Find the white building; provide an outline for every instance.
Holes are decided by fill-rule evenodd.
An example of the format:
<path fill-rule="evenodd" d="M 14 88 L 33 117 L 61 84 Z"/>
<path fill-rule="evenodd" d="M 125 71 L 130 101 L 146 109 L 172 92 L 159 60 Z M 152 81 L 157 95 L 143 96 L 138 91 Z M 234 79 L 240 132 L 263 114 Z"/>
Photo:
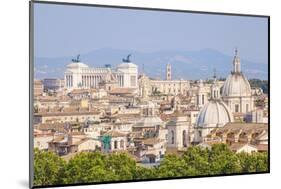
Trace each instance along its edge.
<path fill-rule="evenodd" d="M 200 108 L 201 108 L 207 103 L 209 99 L 209 95 L 210 91 L 208 87 L 205 87 L 203 82 L 201 79 L 198 84 L 198 87 L 196 93 L 196 105 Z"/>
<path fill-rule="evenodd" d="M 100 83 L 107 81 L 115 81 L 120 88 L 138 88 L 137 80 L 138 72 L 138 68 L 136 64 L 131 63 L 128 55 L 127 59 L 123 59 L 123 63 L 119 64 L 115 70 L 109 67 L 95 68 L 91 68 L 87 65 L 79 61 L 79 56 L 76 60 L 72 60 L 72 62 L 67 67 L 65 74 L 65 87 L 69 90 L 81 88 L 99 88 Z"/>
<path fill-rule="evenodd" d="M 183 94 L 181 95 L 186 95 L 188 90 L 189 90 L 190 86 L 190 82 L 187 80 L 179 79 L 181 80 L 151 80 L 152 93 L 159 92 L 163 94 L 174 95 Z"/>
<path fill-rule="evenodd" d="M 168 140 L 167 147 L 169 148 L 173 148 L 179 150 L 185 148 L 186 148 L 189 146 L 190 138 L 189 128 L 190 124 L 187 118 L 187 116 L 183 115 L 177 115 L 179 116 L 175 116 L 172 120 L 168 122 L 166 126 L 168 130 Z"/>
<path fill-rule="evenodd" d="M 162 94 L 171 95 L 178 95 L 180 94 L 185 96 L 190 88 L 190 82 L 187 80 L 179 79 L 181 80 L 172 80 L 171 73 L 172 75 L 172 69 L 170 64 L 167 64 L 166 69 L 166 80 L 154 79 L 150 78 L 144 74 L 140 75 L 139 80 L 138 78 L 139 86 L 139 96 L 145 98 L 153 94 L 158 94 L 158 93 Z"/>

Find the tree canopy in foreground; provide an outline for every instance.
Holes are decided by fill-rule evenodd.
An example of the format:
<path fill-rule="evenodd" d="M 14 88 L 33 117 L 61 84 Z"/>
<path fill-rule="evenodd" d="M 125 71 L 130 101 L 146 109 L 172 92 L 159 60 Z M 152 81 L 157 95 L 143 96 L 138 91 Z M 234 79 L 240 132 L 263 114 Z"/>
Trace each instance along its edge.
<path fill-rule="evenodd" d="M 110 154 L 106 155 L 99 152 L 82 152 L 76 155 L 67 162 L 60 157 L 53 153 L 40 151 L 35 148 L 34 163 L 34 185 L 37 186 L 61 184 L 87 183 L 102 182 L 136 180 L 178 177 L 200 176 L 241 173 L 266 172 L 268 171 L 268 158 L 267 153 L 251 153 L 253 154 L 241 153 L 237 154 L 233 152 L 224 144 L 215 144 L 211 149 L 199 147 L 197 146 L 191 147 L 181 156 L 173 154 L 165 156 L 159 166 L 150 168 L 147 168 L 137 164 L 131 156 L 125 153 Z"/>

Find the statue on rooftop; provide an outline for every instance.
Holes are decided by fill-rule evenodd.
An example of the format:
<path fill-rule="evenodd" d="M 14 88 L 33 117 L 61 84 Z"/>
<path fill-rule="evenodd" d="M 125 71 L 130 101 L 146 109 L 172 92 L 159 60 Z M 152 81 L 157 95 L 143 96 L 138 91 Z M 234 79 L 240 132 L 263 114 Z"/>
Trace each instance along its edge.
<path fill-rule="evenodd" d="M 80 62 L 80 54 L 78 54 L 76 59 L 72 59 L 72 62 L 77 62 L 75 63 Z"/>
<path fill-rule="evenodd" d="M 131 54 L 127 55 L 127 57 L 126 59 L 124 58 L 123 57 L 122 61 L 127 63 L 132 62 L 130 60 Z"/>

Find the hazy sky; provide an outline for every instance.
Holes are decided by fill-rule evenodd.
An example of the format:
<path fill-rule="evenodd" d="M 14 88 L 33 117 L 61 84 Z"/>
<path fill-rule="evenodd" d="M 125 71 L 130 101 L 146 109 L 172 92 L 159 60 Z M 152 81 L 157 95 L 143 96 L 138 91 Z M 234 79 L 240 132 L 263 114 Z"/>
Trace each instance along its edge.
<path fill-rule="evenodd" d="M 268 33 L 267 18 L 253 17 L 229 16 L 203 14 L 150 11 L 119 9 L 91 7 L 42 4 L 35 4 L 35 21 L 34 25 L 35 33 L 35 56 L 40 57 L 51 57 L 74 56 L 79 53 L 83 54 L 96 49 L 105 48 L 112 48 L 150 52 L 164 50 L 198 50 L 206 48 L 211 48 L 222 52 L 229 55 L 233 55 L 235 47 L 238 47 L 240 56 L 248 60 L 258 62 L 267 63 L 268 55 L 267 51 L 268 47 Z"/>

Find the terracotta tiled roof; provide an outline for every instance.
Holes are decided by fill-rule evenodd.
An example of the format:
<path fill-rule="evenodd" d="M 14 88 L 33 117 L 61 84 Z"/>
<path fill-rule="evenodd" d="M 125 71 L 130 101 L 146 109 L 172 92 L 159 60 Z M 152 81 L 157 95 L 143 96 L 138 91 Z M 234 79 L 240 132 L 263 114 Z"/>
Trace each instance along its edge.
<path fill-rule="evenodd" d="M 43 131 L 53 130 L 56 131 L 66 131 L 64 130 L 64 126 L 65 124 L 63 123 L 39 123 L 41 124 L 34 125 L 34 129 L 35 129 Z"/>
<path fill-rule="evenodd" d="M 151 145 L 159 143 L 165 141 L 163 139 L 155 138 L 150 138 L 142 140 L 143 144 L 147 145 Z"/>
<path fill-rule="evenodd" d="M 45 109 L 40 109 L 39 112 L 34 114 L 36 116 L 52 116 L 75 115 L 80 115 L 84 114 L 88 115 L 99 114 L 100 112 L 96 110 L 88 110 L 90 109 L 86 108 L 68 107 L 70 108 L 55 107 L 57 108 Z"/>
<path fill-rule="evenodd" d="M 133 93 L 137 90 L 136 89 L 130 88 L 115 88 L 110 91 L 108 92 L 111 94 L 126 94 Z"/>
<path fill-rule="evenodd" d="M 104 135 L 108 135 L 112 137 L 125 137 L 128 135 L 126 134 L 118 131 L 112 130 L 110 131 L 109 131 L 105 133 L 104 134 Z"/>
<path fill-rule="evenodd" d="M 268 144 L 260 144 L 256 145 L 256 146 L 259 152 L 260 151 L 268 151 Z"/>
<path fill-rule="evenodd" d="M 74 89 L 70 92 L 70 94 L 74 94 L 89 93 L 96 92 L 99 90 L 95 89 Z"/>

